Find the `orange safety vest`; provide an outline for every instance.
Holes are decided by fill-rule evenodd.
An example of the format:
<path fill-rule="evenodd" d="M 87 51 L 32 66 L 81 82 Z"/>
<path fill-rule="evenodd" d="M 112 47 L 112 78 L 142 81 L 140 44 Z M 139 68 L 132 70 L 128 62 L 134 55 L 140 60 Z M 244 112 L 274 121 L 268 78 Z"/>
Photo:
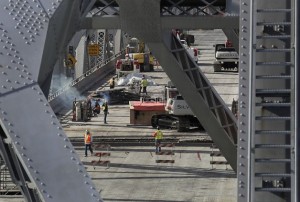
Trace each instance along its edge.
<path fill-rule="evenodd" d="M 85 134 L 85 144 L 91 144 L 91 134 Z"/>

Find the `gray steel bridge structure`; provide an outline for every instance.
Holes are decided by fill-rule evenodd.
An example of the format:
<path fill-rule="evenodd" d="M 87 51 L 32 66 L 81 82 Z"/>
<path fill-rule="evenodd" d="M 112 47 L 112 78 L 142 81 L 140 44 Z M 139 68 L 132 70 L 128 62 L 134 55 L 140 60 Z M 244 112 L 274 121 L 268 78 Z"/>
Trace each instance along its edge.
<path fill-rule="evenodd" d="M 290 201 L 295 202 L 299 201 L 298 164 L 299 160 L 298 115 L 298 84 L 299 32 L 297 23 L 299 8 L 298 0 L 240 0 L 91 0 L 2 0 L 0 16 L 0 71 L 0 120 L 1 126 L 0 151 L 14 181 L 19 187 L 27 201 L 103 201 L 64 132 L 48 102 L 48 95 L 54 66 L 65 50 L 72 37 L 81 30 L 118 29 L 144 40 L 156 57 L 169 77 L 179 90 L 201 123 L 237 174 L 238 182 L 238 201 Z M 192 60 L 174 34 L 172 29 L 217 29 L 222 29 L 239 51 L 239 81 L 238 119 L 235 118 L 199 68 Z"/>

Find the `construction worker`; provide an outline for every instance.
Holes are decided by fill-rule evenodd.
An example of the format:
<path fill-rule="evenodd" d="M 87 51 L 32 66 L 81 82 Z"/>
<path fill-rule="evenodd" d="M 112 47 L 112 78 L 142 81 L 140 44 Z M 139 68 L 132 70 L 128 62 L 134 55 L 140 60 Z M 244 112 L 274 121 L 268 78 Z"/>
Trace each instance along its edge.
<path fill-rule="evenodd" d="M 104 114 L 104 124 L 107 124 L 106 117 L 107 119 L 108 109 L 108 104 L 106 100 L 102 105 L 102 109 Z"/>
<path fill-rule="evenodd" d="M 161 131 L 159 126 L 157 126 L 157 130 L 153 133 L 153 138 L 154 136 L 155 140 L 156 153 L 161 152 L 161 145 L 160 147 L 161 143 L 162 139 L 163 139 L 163 135 L 162 131 Z"/>
<path fill-rule="evenodd" d="M 87 150 L 89 149 L 91 153 L 91 155 L 93 155 L 92 142 L 92 135 L 89 130 L 86 130 L 84 135 L 85 151 L 85 157 L 87 157 Z"/>
<path fill-rule="evenodd" d="M 100 105 L 98 101 L 96 101 L 95 104 L 94 109 L 93 107 L 94 116 L 97 116 L 97 114 L 100 114 Z"/>
<path fill-rule="evenodd" d="M 110 89 L 114 89 L 115 85 L 115 78 L 114 77 L 109 80 L 109 85 Z"/>
<path fill-rule="evenodd" d="M 140 86 L 140 92 L 138 93 L 141 93 L 141 91 L 147 95 L 147 88 L 148 82 L 144 75 L 143 74 Z"/>

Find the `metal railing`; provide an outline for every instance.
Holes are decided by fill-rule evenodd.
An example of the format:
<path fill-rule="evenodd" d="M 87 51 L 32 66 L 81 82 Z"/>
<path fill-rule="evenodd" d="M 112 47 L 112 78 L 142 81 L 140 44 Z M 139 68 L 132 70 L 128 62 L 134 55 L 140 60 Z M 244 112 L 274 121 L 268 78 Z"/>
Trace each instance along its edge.
<path fill-rule="evenodd" d="M 74 86 L 78 83 L 84 79 L 88 76 L 92 74 L 102 67 L 109 63 L 110 62 L 114 60 L 118 57 L 125 53 L 125 50 L 121 50 L 120 52 L 107 59 L 103 61 L 98 65 L 92 68 L 85 72 L 77 78 L 73 80 L 67 84 L 65 85 L 54 93 L 51 93 L 48 97 L 48 102 L 52 101 L 54 99 L 69 89 Z"/>

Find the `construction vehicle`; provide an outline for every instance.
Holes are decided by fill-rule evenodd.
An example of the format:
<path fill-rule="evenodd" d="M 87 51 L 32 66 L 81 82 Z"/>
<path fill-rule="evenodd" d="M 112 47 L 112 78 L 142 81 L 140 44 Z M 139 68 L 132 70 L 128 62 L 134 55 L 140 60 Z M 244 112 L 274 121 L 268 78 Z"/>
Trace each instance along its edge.
<path fill-rule="evenodd" d="M 198 49 L 194 48 L 189 46 L 187 42 L 184 40 L 180 40 L 182 44 L 189 54 L 193 59 L 195 62 L 196 63 L 198 63 Z"/>
<path fill-rule="evenodd" d="M 193 113 L 188 105 L 183 98 L 179 93 L 176 87 L 167 85 L 165 88 L 165 98 L 166 102 L 165 109 L 167 113 L 163 114 L 157 114 L 152 116 L 151 120 L 151 124 L 154 129 L 158 126 L 162 128 L 166 128 L 177 129 L 178 132 L 186 131 L 193 128 L 203 129 L 203 128 L 196 116 Z"/>
<path fill-rule="evenodd" d="M 232 46 L 231 42 L 227 40 L 226 43 L 222 44 L 216 44 L 215 47 L 215 59 L 213 64 L 214 70 L 214 72 L 227 71 L 238 71 L 239 59 L 238 53 L 236 51 Z"/>
<path fill-rule="evenodd" d="M 116 65 L 116 70 L 117 78 L 119 78 L 128 74 L 133 73 L 139 73 L 140 71 L 140 65 L 138 61 L 130 58 L 128 54 L 126 54 L 125 57 L 125 59 L 121 59 L 117 60 Z"/>
<path fill-rule="evenodd" d="M 146 72 L 153 71 L 154 69 L 155 59 L 153 55 L 151 53 L 149 49 L 144 43 L 145 42 L 140 41 L 136 38 L 131 38 L 126 48 L 126 52 L 129 56 L 130 59 L 137 60 L 139 64 L 140 70 L 142 72 Z"/>

